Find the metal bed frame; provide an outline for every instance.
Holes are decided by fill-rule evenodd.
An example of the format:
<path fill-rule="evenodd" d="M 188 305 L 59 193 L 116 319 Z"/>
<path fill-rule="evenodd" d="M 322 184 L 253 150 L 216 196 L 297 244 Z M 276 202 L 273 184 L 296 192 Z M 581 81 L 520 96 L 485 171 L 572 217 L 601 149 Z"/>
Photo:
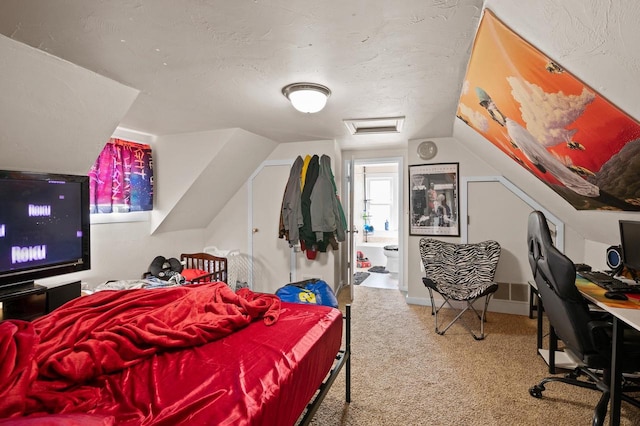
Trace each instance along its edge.
<path fill-rule="evenodd" d="M 309 425 L 316 412 L 330 388 L 343 366 L 345 367 L 345 402 L 351 403 L 351 376 L 351 304 L 345 305 L 345 315 L 342 316 L 345 321 L 345 347 L 337 353 L 334 365 L 323 382 L 320 386 L 317 393 L 307 406 L 304 414 L 298 424 L 300 426 L 304 426 Z"/>

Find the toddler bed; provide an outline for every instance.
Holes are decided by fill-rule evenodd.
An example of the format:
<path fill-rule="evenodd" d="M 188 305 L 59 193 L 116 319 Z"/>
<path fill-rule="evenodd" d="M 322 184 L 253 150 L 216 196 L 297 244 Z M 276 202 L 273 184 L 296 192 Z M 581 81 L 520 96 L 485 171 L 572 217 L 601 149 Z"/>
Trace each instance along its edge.
<path fill-rule="evenodd" d="M 283 303 L 274 295 L 255 293 L 245 288 L 234 293 L 223 281 L 157 289 L 107 290 L 76 299 L 34 322 L 6 321 L 0 323 L 0 349 L 4 355 L 0 372 L 0 424 L 157 425 L 279 425 L 307 424 L 342 366 L 346 365 L 347 380 L 346 399 L 350 400 L 349 385 L 350 362 L 349 307 L 347 311 L 345 347 L 341 350 L 343 317 L 339 310 L 324 306 Z"/>

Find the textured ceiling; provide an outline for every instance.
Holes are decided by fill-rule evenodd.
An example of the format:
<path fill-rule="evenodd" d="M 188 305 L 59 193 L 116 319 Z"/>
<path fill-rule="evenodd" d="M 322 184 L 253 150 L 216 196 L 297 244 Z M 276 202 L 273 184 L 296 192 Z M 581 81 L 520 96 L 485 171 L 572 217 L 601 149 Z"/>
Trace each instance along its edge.
<path fill-rule="evenodd" d="M 0 4 L 0 33 L 139 90 L 140 94 L 120 124 L 124 127 L 159 135 L 238 127 L 280 142 L 335 139 L 346 149 L 398 146 L 406 145 L 408 139 L 451 136 L 457 103 L 473 39 L 482 12 L 482 0 L 410 0 L 404 1 L 372 0 L 345 1 L 271 0 L 204 1 L 190 0 L 3 0 Z M 286 84 L 300 81 L 318 82 L 331 88 L 332 95 L 325 110 L 312 116 L 295 111 L 280 92 Z M 402 134 L 350 136 L 343 119 L 406 116 Z"/>

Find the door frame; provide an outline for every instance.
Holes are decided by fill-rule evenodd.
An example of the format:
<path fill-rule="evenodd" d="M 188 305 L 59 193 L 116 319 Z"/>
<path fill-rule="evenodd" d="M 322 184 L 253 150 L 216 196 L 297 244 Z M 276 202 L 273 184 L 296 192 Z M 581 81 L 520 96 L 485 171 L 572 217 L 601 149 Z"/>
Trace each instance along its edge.
<path fill-rule="evenodd" d="M 354 200 L 353 181 L 353 161 L 349 160 L 343 160 L 343 188 L 345 188 L 347 204 L 345 213 L 347 216 L 347 228 L 345 231 L 347 242 L 346 267 L 347 273 L 346 282 L 350 289 L 350 301 L 353 302 L 355 294 L 353 282 L 355 265 L 356 265 L 355 250 L 354 243 L 355 235 L 358 231 L 354 229 L 353 216 L 351 212 Z"/>
<path fill-rule="evenodd" d="M 405 177 L 404 157 L 400 156 L 371 157 L 359 158 L 352 154 L 351 158 L 343 159 L 343 170 L 345 170 L 343 181 L 343 187 L 347 190 L 346 198 L 349 202 L 347 208 L 349 231 L 353 231 L 354 205 L 354 193 L 353 189 L 354 185 L 354 168 L 355 164 L 368 163 L 397 163 L 398 207 L 397 215 L 398 219 L 398 228 L 399 264 L 398 283 L 400 291 L 407 292 L 408 288 L 405 278 L 406 241 L 405 236 L 405 215 L 403 214 L 405 201 Z M 349 240 L 350 238 L 348 257 L 348 273 L 347 282 L 351 288 L 352 300 L 354 291 L 353 278 L 353 273 L 356 262 L 355 255 L 354 232 L 348 232 Z"/>

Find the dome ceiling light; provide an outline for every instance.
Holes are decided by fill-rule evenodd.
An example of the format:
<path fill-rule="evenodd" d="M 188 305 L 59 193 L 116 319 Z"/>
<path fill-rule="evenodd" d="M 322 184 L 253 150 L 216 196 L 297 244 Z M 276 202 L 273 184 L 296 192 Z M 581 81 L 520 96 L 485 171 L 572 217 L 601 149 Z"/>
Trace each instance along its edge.
<path fill-rule="evenodd" d="M 321 111 L 326 104 L 328 98 L 331 94 L 330 89 L 323 85 L 312 83 L 294 83 L 286 86 L 282 89 L 283 95 L 289 99 L 289 100 L 296 109 L 304 113 L 315 113 Z"/>

